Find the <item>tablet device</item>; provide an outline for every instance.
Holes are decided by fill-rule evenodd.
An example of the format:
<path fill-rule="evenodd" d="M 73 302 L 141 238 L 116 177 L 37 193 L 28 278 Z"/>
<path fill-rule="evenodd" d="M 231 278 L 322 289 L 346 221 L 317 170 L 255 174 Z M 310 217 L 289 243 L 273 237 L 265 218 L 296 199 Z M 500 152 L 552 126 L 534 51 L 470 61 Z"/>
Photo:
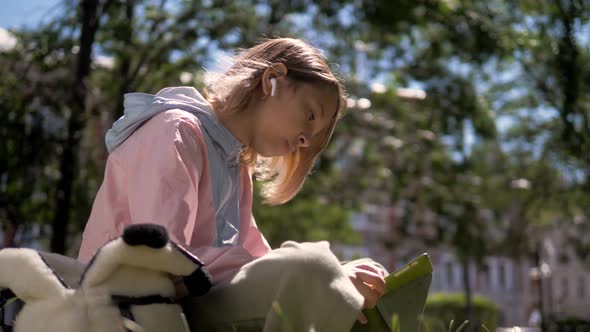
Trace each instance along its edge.
<path fill-rule="evenodd" d="M 352 332 L 417 332 L 420 328 L 421 318 L 432 279 L 432 264 L 427 254 L 422 254 L 385 278 L 387 290 L 386 294 L 380 298 L 375 308 L 365 310 L 364 312 L 368 320 L 368 324 L 355 323 Z"/>

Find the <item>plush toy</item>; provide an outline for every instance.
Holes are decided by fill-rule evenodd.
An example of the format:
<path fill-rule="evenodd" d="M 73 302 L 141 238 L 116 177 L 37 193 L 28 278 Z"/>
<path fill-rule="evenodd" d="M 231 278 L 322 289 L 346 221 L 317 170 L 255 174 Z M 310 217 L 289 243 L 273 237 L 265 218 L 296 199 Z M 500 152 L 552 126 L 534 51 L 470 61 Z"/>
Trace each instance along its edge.
<path fill-rule="evenodd" d="M 101 248 L 85 268 L 75 260 L 53 254 L 43 254 L 30 249 L 7 248 L 0 251 L 0 287 L 8 288 L 25 303 L 14 322 L 14 332 L 58 331 L 62 332 L 151 331 L 188 331 L 181 308 L 174 300 L 175 288 L 172 276 L 182 276 L 190 295 L 201 295 L 207 292 L 211 285 L 202 263 L 186 250 L 169 240 L 165 228 L 158 225 L 143 224 L 128 226 L 122 236 L 107 243 Z M 79 282 L 74 282 L 79 275 Z"/>

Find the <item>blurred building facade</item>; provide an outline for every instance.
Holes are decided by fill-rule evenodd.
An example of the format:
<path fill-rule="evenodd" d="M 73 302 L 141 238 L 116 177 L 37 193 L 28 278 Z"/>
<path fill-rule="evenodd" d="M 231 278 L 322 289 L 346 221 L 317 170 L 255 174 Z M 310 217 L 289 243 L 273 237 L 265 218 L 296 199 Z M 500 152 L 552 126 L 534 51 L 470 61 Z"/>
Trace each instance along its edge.
<path fill-rule="evenodd" d="M 46 250 L 43 246 L 40 240 L 43 236 L 44 232 L 47 233 L 47 228 L 35 223 L 22 225 L 16 230 L 8 227 L 7 224 L 0 228 L 0 249 L 7 247 L 20 247 L 29 248 L 37 250 Z"/>
<path fill-rule="evenodd" d="M 542 268 L 537 268 L 532 260 L 497 256 L 486 257 L 482 268 L 472 264 L 469 269 L 469 277 L 473 293 L 483 295 L 497 303 L 499 310 L 499 326 L 529 326 L 539 307 L 540 290 L 539 283 L 543 284 L 543 309 L 546 317 L 559 318 L 573 317 L 590 320 L 590 265 L 581 261 L 577 256 L 568 250 L 558 253 L 567 240 L 564 230 L 557 227 L 544 234 L 542 262 Z M 392 220 L 396 213 L 395 207 L 370 206 L 361 214 L 357 214 L 352 217 L 352 226 L 362 234 L 363 244 L 358 246 L 336 246 L 338 252 L 345 260 L 357 257 L 370 257 L 380 262 L 390 271 L 400 267 L 413 258 L 424 252 L 429 254 L 434 266 L 434 271 L 431 292 L 464 292 L 462 266 L 451 248 L 443 245 L 437 246 L 426 246 L 422 240 L 396 238 Z"/>

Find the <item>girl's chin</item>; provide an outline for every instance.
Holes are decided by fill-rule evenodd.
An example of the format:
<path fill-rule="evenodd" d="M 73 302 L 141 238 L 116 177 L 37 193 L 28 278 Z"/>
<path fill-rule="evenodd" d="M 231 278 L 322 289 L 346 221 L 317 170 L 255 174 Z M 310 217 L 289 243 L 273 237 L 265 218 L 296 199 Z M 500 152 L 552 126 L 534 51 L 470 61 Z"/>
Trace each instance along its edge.
<path fill-rule="evenodd" d="M 257 152 L 258 155 L 265 158 L 277 157 L 281 155 L 279 154 L 268 151 L 260 151 L 262 152 Z"/>
<path fill-rule="evenodd" d="M 284 156 L 287 154 L 281 153 L 256 153 L 260 156 L 265 158 L 278 157 Z"/>
<path fill-rule="evenodd" d="M 258 155 L 265 158 L 278 157 L 284 156 L 289 154 L 288 147 L 289 146 L 283 146 L 285 147 L 274 149 L 261 149 L 261 151 L 256 151 L 257 155 Z"/>

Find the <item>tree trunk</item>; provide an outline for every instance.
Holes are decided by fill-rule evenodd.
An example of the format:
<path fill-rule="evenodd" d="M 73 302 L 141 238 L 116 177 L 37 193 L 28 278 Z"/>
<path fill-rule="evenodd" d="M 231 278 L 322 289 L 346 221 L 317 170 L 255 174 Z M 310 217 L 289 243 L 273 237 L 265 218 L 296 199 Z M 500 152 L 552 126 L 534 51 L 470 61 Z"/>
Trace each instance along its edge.
<path fill-rule="evenodd" d="M 575 23 L 577 15 L 575 5 L 571 2 L 565 4 L 558 0 L 556 3 L 559 10 L 561 27 L 563 30 L 563 35 L 559 43 L 559 47 L 557 57 L 557 67 L 560 73 L 561 83 L 563 98 L 561 104 L 560 116 L 564 125 L 562 136 L 568 145 L 572 153 L 579 156 L 584 156 L 589 143 L 590 131 L 590 123 L 585 111 L 580 108 L 580 90 L 579 47 L 576 41 L 575 32 Z"/>
<path fill-rule="evenodd" d="M 117 95 L 117 102 L 113 116 L 113 122 L 120 118 L 124 113 L 124 94 L 129 92 L 132 87 L 131 68 L 131 56 L 128 49 L 124 49 L 119 55 L 120 59 L 120 66 L 118 72 L 118 79 L 120 79 L 120 84 Z M 128 45 L 132 45 L 133 30 L 134 24 L 134 18 L 135 0 L 127 0 L 125 3 L 125 11 L 126 23 L 125 28 L 122 34 L 125 42 Z"/>
<path fill-rule="evenodd" d="M 472 292 L 470 276 L 470 259 L 466 258 L 461 259 L 462 271 L 462 276 L 464 289 L 466 308 L 465 306 L 467 319 L 469 322 L 465 327 L 465 331 L 468 332 L 475 331 L 476 329 L 474 323 L 474 313 L 472 299 Z M 464 322 L 456 322 L 458 326 Z"/>
<path fill-rule="evenodd" d="M 85 102 L 87 91 L 86 80 L 89 74 L 92 60 L 92 48 L 99 22 L 97 14 L 100 0 L 82 0 L 80 5 L 82 27 L 80 37 L 80 41 L 75 80 L 70 102 L 70 116 L 67 123 L 67 137 L 65 141 L 60 161 L 60 178 L 58 182 L 56 201 L 56 208 L 52 225 L 52 230 L 50 248 L 52 252 L 64 254 L 66 250 L 67 228 L 69 223 L 73 186 L 76 174 L 76 169 L 78 162 L 78 155 L 80 139 L 86 119 Z"/>

